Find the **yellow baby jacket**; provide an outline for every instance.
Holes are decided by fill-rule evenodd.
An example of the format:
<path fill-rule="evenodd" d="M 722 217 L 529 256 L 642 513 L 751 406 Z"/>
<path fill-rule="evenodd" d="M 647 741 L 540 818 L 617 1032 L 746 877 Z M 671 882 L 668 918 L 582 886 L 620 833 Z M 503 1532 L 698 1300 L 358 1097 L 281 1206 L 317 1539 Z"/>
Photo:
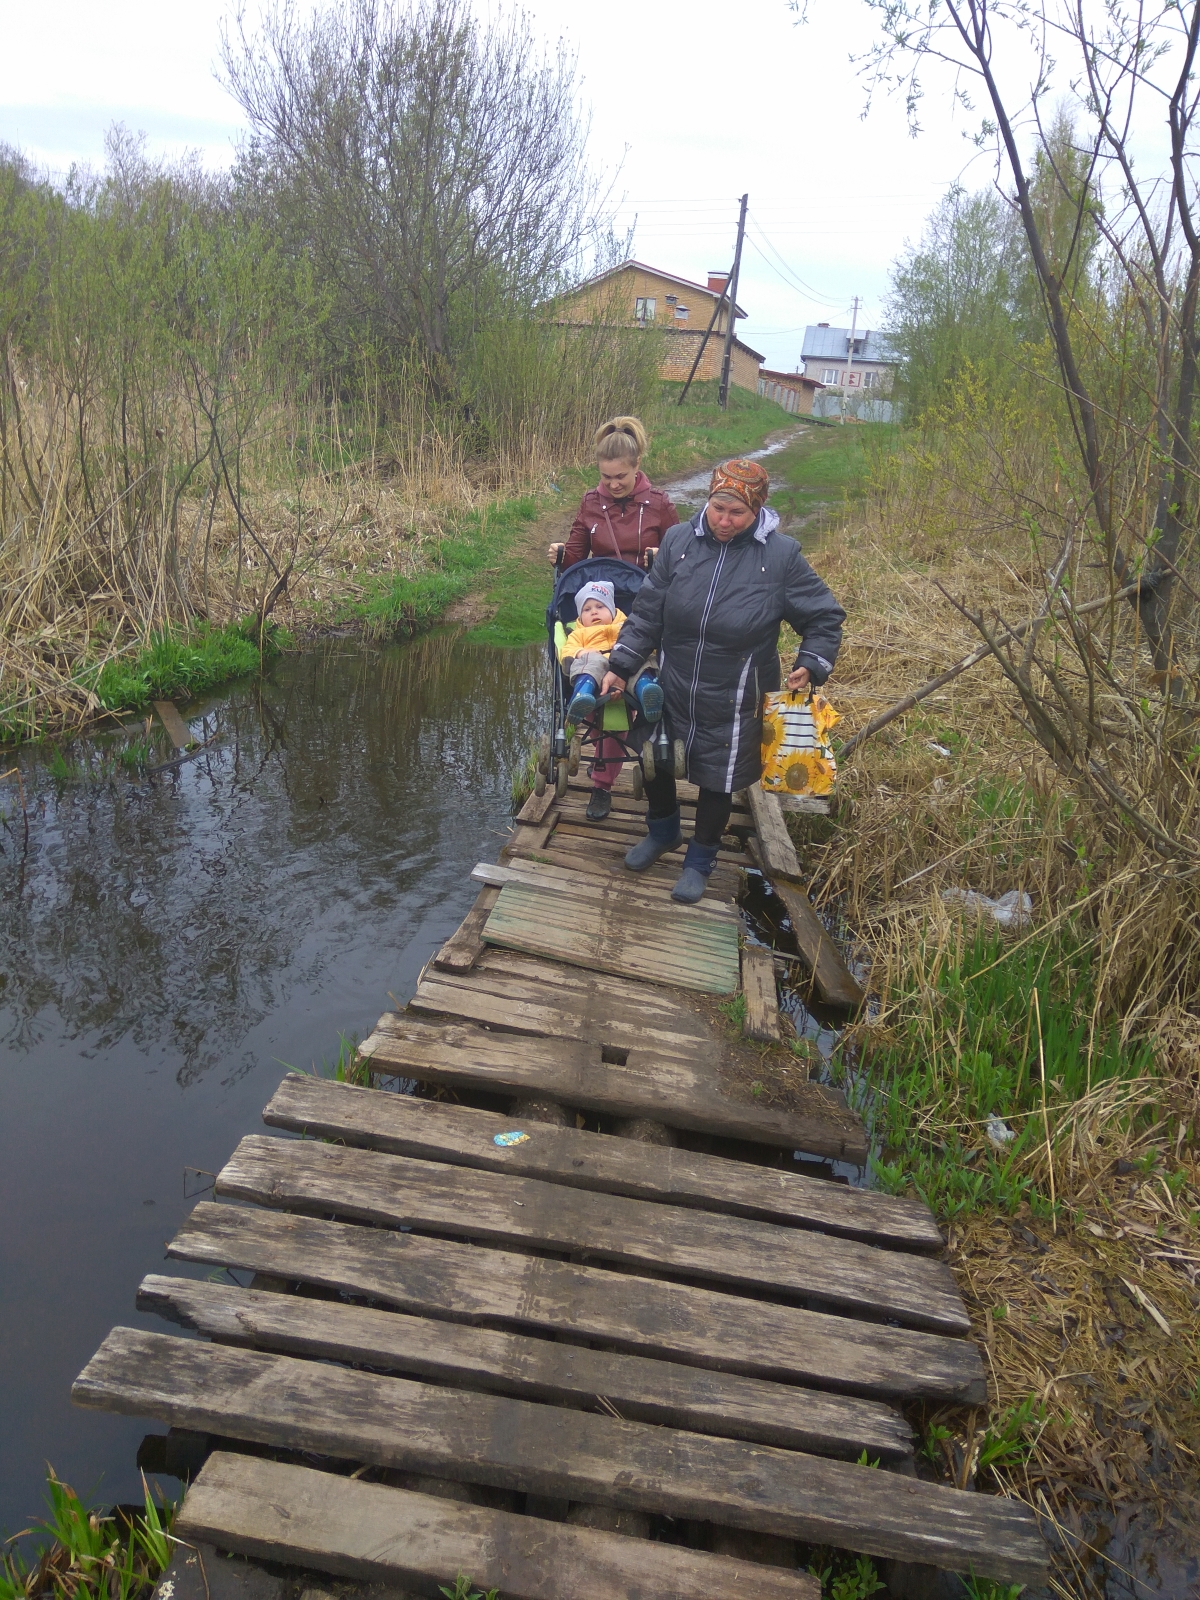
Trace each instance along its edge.
<path fill-rule="evenodd" d="M 622 625 L 626 620 L 625 614 L 618 609 L 612 622 L 587 626 L 577 625 L 569 635 L 559 652 L 559 661 L 564 661 L 584 651 L 594 651 L 607 655 L 615 644 Z"/>

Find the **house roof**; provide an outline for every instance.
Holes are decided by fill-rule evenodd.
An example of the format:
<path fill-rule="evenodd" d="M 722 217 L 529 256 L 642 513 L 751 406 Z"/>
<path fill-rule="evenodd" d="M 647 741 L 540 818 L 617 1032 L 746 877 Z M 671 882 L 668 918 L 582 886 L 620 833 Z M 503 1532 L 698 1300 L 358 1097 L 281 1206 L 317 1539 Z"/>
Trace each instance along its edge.
<path fill-rule="evenodd" d="M 848 357 L 851 329 L 809 325 L 805 330 L 802 348 L 802 360 L 834 359 L 843 360 Z M 872 330 L 856 331 L 854 360 L 895 364 L 899 359 L 880 332 Z"/>
<path fill-rule="evenodd" d="M 707 286 L 682 277 L 678 275 L 633 259 L 628 259 L 617 266 L 593 277 L 576 286 L 575 290 L 567 291 L 567 296 L 599 283 L 628 270 L 640 270 L 654 275 L 690 291 L 706 295 L 715 300 L 719 297 L 719 291 L 710 290 Z M 748 313 L 739 305 L 735 305 L 735 318 L 745 318 Z"/>
<path fill-rule="evenodd" d="M 826 387 L 820 381 L 802 374 L 772 369 L 761 368 L 759 374 L 760 378 L 776 380 L 782 383 L 806 387 L 817 388 Z"/>

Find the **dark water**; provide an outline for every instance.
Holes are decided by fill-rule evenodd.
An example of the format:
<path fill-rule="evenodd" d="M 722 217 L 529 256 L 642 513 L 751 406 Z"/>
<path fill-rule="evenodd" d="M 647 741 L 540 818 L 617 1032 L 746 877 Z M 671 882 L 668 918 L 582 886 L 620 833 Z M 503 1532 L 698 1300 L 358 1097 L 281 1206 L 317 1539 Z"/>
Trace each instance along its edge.
<path fill-rule="evenodd" d="M 135 1290 L 210 1178 L 187 1168 L 217 1169 L 259 1118 L 287 1063 L 306 1067 L 336 1058 L 341 1030 L 365 1036 L 393 995 L 409 998 L 420 968 L 473 902 L 470 865 L 495 856 L 509 819 L 510 775 L 535 733 L 545 671 L 541 651 L 500 652 L 438 637 L 381 651 L 342 642 L 278 663 L 265 679 L 242 684 L 188 713 L 194 731 L 214 741 L 198 759 L 153 777 L 124 771 L 117 756 L 135 734 L 78 742 L 65 757 L 86 770 L 56 779 L 41 756 L 22 755 L 28 838 L 14 778 L 0 784 L 0 1416 L 0 1536 L 40 1515 L 46 1461 L 78 1490 L 108 1502 L 137 1499 L 136 1443 L 154 1425 L 71 1408 L 69 1384 L 114 1323 L 159 1325 L 133 1311 Z M 149 759 L 168 760 L 165 743 Z"/>

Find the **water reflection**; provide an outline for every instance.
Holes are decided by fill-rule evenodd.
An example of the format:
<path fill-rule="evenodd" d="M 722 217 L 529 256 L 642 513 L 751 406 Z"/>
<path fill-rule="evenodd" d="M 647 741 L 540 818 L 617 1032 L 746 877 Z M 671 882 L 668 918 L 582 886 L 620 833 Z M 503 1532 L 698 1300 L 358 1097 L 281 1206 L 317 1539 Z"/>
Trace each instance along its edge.
<path fill-rule="evenodd" d="M 452 931 L 473 899 L 470 864 L 495 855 L 508 820 L 510 774 L 537 730 L 545 662 L 542 651 L 501 652 L 433 636 L 407 646 L 371 652 L 344 641 L 278 663 L 271 673 L 188 713 L 194 732 L 210 742 L 198 757 L 153 776 L 121 769 L 119 752 L 142 728 L 64 751 L 73 775 L 56 779 L 44 755 L 22 754 L 28 838 L 14 781 L 0 790 L 0 1041 L 0 1199 L 6 1223 L 0 1248 L 0 1345 L 4 1350 L 6 1447 L 0 1460 L 0 1535 L 37 1515 L 45 1459 L 81 1488 L 117 1499 L 133 1496 L 133 1446 L 144 1425 L 70 1411 L 68 1384 L 113 1322 L 133 1323 L 134 1288 L 184 1214 L 183 1167 L 217 1168 L 257 1119 L 286 1062 L 305 1065 L 336 1054 L 339 1030 L 367 1032 L 392 993 L 404 1001 L 434 947 Z"/>

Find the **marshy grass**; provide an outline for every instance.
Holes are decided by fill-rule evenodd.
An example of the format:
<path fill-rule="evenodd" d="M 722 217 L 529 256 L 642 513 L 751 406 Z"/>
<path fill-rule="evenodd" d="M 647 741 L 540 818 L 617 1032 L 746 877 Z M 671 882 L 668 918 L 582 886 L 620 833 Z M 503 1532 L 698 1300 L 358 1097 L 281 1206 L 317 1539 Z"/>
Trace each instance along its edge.
<path fill-rule="evenodd" d="M 49 1472 L 47 1490 L 50 1516 L 9 1540 L 0 1553 L 0 1600 L 119 1600 L 145 1600 L 170 1561 L 175 1541 L 170 1533 L 175 1507 L 156 1500 L 143 1478 L 145 1501 L 142 1513 L 125 1507 L 104 1515 L 86 1509 L 75 1491 Z M 22 1555 L 16 1540 L 33 1537 L 36 1548 L 31 1560 Z"/>

